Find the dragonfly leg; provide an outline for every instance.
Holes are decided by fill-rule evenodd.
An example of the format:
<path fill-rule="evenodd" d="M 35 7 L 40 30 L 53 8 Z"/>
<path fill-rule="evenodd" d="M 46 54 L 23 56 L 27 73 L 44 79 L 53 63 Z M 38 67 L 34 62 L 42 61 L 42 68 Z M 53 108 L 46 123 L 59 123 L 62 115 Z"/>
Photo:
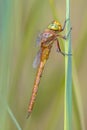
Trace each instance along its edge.
<path fill-rule="evenodd" d="M 67 40 L 71 32 L 72 28 L 73 27 L 71 27 L 67 34 L 68 35 L 63 36 L 63 39 Z"/>
<path fill-rule="evenodd" d="M 68 54 L 62 51 L 60 47 L 58 39 L 56 39 L 57 48 L 57 52 L 62 54 L 64 56 L 69 56 L 73 54 Z"/>
<path fill-rule="evenodd" d="M 64 23 L 63 28 L 62 26 L 62 31 L 65 29 L 67 21 L 70 20 L 69 18 L 65 20 Z"/>
<path fill-rule="evenodd" d="M 65 40 L 67 40 L 69 36 L 72 29 L 72 27 L 71 27 L 68 33 L 66 34 L 68 35 L 63 35 L 65 36 L 57 34 L 56 36 L 61 38 Z"/>

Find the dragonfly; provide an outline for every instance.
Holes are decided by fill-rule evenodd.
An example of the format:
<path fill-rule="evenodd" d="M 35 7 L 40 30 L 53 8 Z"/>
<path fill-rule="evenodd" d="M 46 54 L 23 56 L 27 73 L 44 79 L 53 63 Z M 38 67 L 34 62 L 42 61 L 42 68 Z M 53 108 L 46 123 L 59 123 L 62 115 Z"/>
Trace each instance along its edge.
<path fill-rule="evenodd" d="M 61 50 L 58 38 L 60 37 L 61 38 L 66 40 L 67 39 L 69 34 L 70 34 L 71 28 L 70 30 L 67 35 L 68 36 L 64 36 L 59 33 L 61 32 L 65 29 L 66 23 L 69 20 L 65 20 L 63 27 L 57 20 L 53 20 L 55 21 L 52 21 L 44 31 L 40 34 L 39 35 L 37 41 L 37 43 L 40 48 L 37 54 L 33 63 L 33 67 L 36 68 L 38 65 L 38 67 L 35 80 L 34 83 L 32 93 L 29 104 L 28 109 L 28 113 L 27 118 L 31 115 L 35 102 L 38 90 L 39 85 L 43 70 L 44 70 L 44 65 L 45 67 L 46 62 L 49 57 L 50 52 L 53 45 L 54 44 L 56 44 L 57 48 L 57 52 L 61 53 L 63 56 L 68 55 L 70 55 L 65 53 Z"/>

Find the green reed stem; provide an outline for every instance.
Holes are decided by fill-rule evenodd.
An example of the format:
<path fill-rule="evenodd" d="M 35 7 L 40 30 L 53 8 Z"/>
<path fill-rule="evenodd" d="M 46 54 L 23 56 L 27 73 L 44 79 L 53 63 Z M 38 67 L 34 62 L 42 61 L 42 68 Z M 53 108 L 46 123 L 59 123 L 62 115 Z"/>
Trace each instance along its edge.
<path fill-rule="evenodd" d="M 65 59 L 65 97 L 64 112 L 64 130 L 72 130 L 72 56 L 68 55 L 70 56 L 66 56 Z M 68 39 L 66 41 L 65 48 L 65 52 L 67 53 L 71 53 L 71 35 L 69 35 Z M 70 19 L 70 4 L 70 0 L 66 0 L 66 19 Z M 69 32 L 70 28 L 70 20 L 67 22 L 66 29 L 66 34 Z"/>

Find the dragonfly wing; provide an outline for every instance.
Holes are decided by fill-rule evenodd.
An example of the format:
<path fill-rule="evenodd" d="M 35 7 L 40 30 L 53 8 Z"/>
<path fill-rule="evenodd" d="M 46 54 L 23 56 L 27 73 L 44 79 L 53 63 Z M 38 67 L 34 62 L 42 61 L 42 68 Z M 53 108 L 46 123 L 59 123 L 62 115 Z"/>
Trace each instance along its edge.
<path fill-rule="evenodd" d="M 33 64 L 33 68 L 35 68 L 39 65 L 40 61 L 41 54 L 41 50 L 39 50 L 34 60 Z"/>
<path fill-rule="evenodd" d="M 36 43 L 37 46 L 40 46 L 42 38 L 42 33 L 40 33 L 37 38 Z"/>

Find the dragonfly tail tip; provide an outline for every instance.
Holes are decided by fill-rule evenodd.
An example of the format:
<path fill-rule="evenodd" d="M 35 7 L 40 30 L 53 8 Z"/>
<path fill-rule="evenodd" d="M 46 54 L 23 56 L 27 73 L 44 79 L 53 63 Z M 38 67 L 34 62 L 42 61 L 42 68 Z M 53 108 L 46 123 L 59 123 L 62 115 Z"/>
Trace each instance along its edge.
<path fill-rule="evenodd" d="M 31 113 L 29 111 L 26 117 L 27 120 L 29 118 Z"/>

